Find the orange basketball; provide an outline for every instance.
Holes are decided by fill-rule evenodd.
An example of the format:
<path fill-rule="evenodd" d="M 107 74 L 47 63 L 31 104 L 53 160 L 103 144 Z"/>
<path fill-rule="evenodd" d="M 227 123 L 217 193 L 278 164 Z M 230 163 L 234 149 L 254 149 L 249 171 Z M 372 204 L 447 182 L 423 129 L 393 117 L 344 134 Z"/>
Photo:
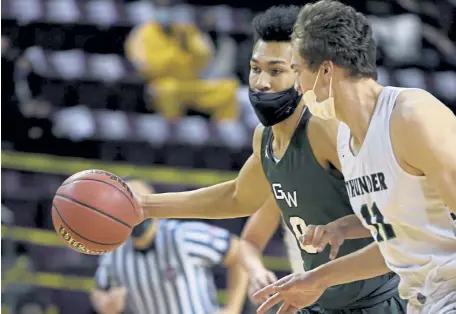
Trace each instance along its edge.
<path fill-rule="evenodd" d="M 52 216 L 54 227 L 57 233 L 69 247 L 81 253 L 93 255 L 99 255 L 114 250 L 127 240 L 131 233 L 133 227 L 140 222 L 141 218 L 140 210 L 130 189 L 117 175 L 101 170 L 87 170 L 75 174 L 64 181 L 57 191 L 52 203 Z"/>

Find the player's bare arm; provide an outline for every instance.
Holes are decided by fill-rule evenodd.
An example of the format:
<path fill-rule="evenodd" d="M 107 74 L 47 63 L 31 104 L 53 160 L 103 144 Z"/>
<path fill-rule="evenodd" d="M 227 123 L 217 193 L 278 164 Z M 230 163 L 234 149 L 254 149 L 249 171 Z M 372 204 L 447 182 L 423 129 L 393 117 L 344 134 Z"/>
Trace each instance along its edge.
<path fill-rule="evenodd" d="M 149 217 L 160 218 L 164 217 L 169 218 L 197 218 L 222 219 L 248 216 L 254 213 L 271 195 L 270 187 L 262 169 L 261 161 L 259 152 L 260 150 L 263 127 L 259 126 L 255 131 L 253 141 L 253 153 L 248 159 L 242 168 L 237 178 L 234 180 L 208 187 L 186 192 L 157 194 L 143 194 L 139 199 L 145 218 Z"/>
<path fill-rule="evenodd" d="M 315 271 L 322 282 L 323 286 L 328 287 L 360 280 L 368 279 L 388 273 L 391 271 L 386 264 L 383 256 L 381 253 L 377 243 L 374 242 L 364 248 L 323 265 L 316 269 Z M 369 264 L 369 268 L 365 266 Z"/>
<path fill-rule="evenodd" d="M 324 250 L 327 245 L 331 245 L 330 255 L 330 259 L 334 259 L 337 257 L 339 249 L 346 239 L 352 239 L 367 238 L 372 236 L 370 232 L 362 223 L 357 216 L 354 214 L 343 217 L 325 225 L 321 225 L 317 226 L 313 225 L 309 225 L 306 230 L 306 233 L 300 237 L 300 242 L 305 246 L 310 245 L 316 248 L 321 252 Z"/>
<path fill-rule="evenodd" d="M 331 223 L 341 230 L 344 239 L 352 239 L 367 238 L 372 236 L 371 232 L 364 226 L 359 218 L 355 214 L 343 217 Z"/>
<path fill-rule="evenodd" d="M 321 285 L 326 288 L 332 286 L 371 278 L 385 274 L 391 271 L 386 264 L 383 256 L 381 253 L 377 243 L 374 242 L 364 248 L 323 265 L 314 270 L 316 278 L 319 278 Z M 369 264 L 369 268 L 365 266 Z"/>
<path fill-rule="evenodd" d="M 291 306 L 297 308 L 302 308 L 310 305 L 317 301 L 323 293 L 328 287 L 371 278 L 390 272 L 379 249 L 375 242 L 370 245 L 360 250 L 325 264 L 313 270 L 303 273 L 295 273 L 281 279 L 275 283 L 261 290 L 254 295 L 254 299 L 261 299 L 268 298 L 256 312 L 261 314 L 265 313 L 276 304 L 283 302 L 285 307 Z"/>
<path fill-rule="evenodd" d="M 249 279 L 248 294 L 250 298 L 255 292 L 268 285 L 275 282 L 277 279 L 274 273 L 266 268 L 263 262 L 262 252 L 272 236 L 277 229 L 281 218 L 281 213 L 272 195 L 264 205 L 249 218 L 243 229 L 241 237 L 241 256 L 244 268 L 248 271 Z"/>
<path fill-rule="evenodd" d="M 247 274 L 242 264 L 242 253 L 240 250 L 240 242 L 239 237 L 233 236 L 230 244 L 230 248 L 224 260 L 224 264 L 227 268 L 227 277 L 228 281 L 227 286 L 227 297 L 228 303 L 222 308 L 221 313 L 232 314 L 241 313 L 244 303 L 248 280 Z"/>
<path fill-rule="evenodd" d="M 280 211 L 272 195 L 265 204 L 249 218 L 243 229 L 241 236 L 241 248 L 244 266 L 248 270 L 256 270 L 260 267 L 264 267 L 261 254 L 264 248 L 278 227 L 281 217 Z"/>
<path fill-rule="evenodd" d="M 452 212 L 456 213 L 456 117 L 448 108 L 432 95 L 422 90 L 411 90 L 400 93 L 391 120 L 391 139 L 395 155 L 403 170 L 413 175 L 426 176 L 438 191 L 442 199 Z"/>

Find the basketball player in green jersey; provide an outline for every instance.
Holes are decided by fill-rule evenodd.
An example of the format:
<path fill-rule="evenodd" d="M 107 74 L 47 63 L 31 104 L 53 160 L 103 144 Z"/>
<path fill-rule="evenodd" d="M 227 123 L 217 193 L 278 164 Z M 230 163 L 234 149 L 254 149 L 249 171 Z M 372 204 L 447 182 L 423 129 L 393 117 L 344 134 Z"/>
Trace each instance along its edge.
<path fill-rule="evenodd" d="M 251 215 L 262 206 L 269 206 L 273 211 L 278 204 L 287 227 L 298 237 L 305 233 L 308 225 L 324 225 L 352 214 L 343 179 L 338 170 L 340 168 L 336 149 L 337 121 L 325 121 L 311 117 L 294 85 L 296 75 L 291 68 L 291 32 L 299 11 L 299 7 L 274 7 L 254 19 L 255 44 L 251 61 L 250 84 L 250 101 L 262 124 L 255 131 L 253 141 L 253 153 L 243 167 L 235 180 L 209 187 L 187 192 L 146 195 L 140 195 L 139 200 L 146 217 L 215 218 L 231 218 Z M 327 290 L 315 305 L 299 311 L 303 313 L 366 313 L 379 314 L 402 313 L 405 307 L 397 293 L 398 278 L 391 273 L 382 276 L 335 287 Z M 300 246 L 305 270 L 313 269 L 329 261 L 329 246 L 323 250 L 310 246 Z M 345 255 L 364 247 L 372 242 L 372 238 L 345 240 L 339 251 L 339 256 Z"/>

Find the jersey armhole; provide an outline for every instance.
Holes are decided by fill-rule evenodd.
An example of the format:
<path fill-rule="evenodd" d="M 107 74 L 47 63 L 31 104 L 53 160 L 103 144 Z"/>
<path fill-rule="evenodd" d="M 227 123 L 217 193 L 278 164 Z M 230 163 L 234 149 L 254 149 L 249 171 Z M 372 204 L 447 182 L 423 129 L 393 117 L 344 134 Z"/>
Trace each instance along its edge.
<path fill-rule="evenodd" d="M 401 92 L 407 89 L 403 88 L 398 88 L 395 97 L 394 101 L 388 114 L 387 121 L 386 134 L 385 138 L 387 139 L 386 148 L 388 151 L 391 158 L 391 163 L 387 163 L 395 169 L 393 169 L 406 176 L 412 179 L 419 180 L 424 180 L 425 176 L 414 175 L 406 171 L 400 164 L 398 158 L 395 153 L 393 146 L 391 134 L 391 126 L 392 116 L 395 109 L 397 105 L 397 100 Z"/>
<path fill-rule="evenodd" d="M 350 131 L 348 127 L 345 123 L 341 122 L 339 124 L 337 136 L 337 151 L 340 163 L 343 168 L 343 159 L 348 152 L 350 152 L 349 144 L 350 138 Z"/>

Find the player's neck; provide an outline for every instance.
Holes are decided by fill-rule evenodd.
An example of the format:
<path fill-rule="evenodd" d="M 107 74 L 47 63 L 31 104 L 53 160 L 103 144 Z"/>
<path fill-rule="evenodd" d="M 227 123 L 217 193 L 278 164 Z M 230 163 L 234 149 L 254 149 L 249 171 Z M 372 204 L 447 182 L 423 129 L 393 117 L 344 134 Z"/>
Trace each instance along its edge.
<path fill-rule="evenodd" d="M 355 140 L 355 141 L 361 145 L 366 135 L 378 98 L 384 87 L 380 85 L 372 79 L 358 81 L 349 80 L 339 83 L 338 90 L 334 90 L 336 103 L 335 105 L 338 119 L 348 125 Z"/>
<path fill-rule="evenodd" d="M 293 135 L 296 128 L 303 114 L 303 110 L 305 110 L 305 106 L 302 100 L 297 107 L 294 113 L 290 117 L 283 121 L 277 124 L 272 126 L 272 130 L 274 137 L 275 146 L 280 149 L 284 146 L 288 145 L 290 140 Z"/>

